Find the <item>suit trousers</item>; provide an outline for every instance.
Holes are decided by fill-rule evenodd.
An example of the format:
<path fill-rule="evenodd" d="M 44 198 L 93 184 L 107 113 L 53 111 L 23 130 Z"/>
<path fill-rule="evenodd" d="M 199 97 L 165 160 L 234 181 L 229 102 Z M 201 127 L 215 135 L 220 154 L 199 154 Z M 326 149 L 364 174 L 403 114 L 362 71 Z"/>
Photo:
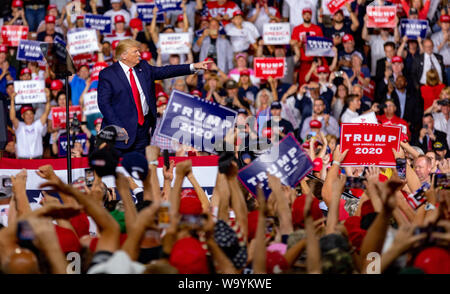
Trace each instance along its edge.
<path fill-rule="evenodd" d="M 144 118 L 144 123 L 142 126 L 138 125 L 137 129 L 135 142 L 129 148 L 125 149 L 116 148 L 116 149 L 119 153 L 121 157 L 122 156 L 127 153 L 134 152 L 138 152 L 144 155 L 145 157 L 145 149 L 150 143 L 150 127 L 154 128 L 155 127 L 151 125 L 153 120 L 152 121 L 152 116 L 149 112 Z"/>

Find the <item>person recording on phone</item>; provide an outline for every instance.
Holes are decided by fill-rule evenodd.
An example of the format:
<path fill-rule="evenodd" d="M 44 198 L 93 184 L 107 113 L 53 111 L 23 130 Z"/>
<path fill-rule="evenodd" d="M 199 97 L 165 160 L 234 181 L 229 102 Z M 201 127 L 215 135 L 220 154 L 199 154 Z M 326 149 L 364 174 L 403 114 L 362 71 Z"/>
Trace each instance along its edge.
<path fill-rule="evenodd" d="M 446 139 L 447 136 L 446 133 L 439 131 L 434 128 L 434 120 L 432 114 L 425 114 L 423 118 L 423 128 L 420 130 L 419 137 L 415 145 L 420 147 L 425 153 L 433 150 L 433 146 L 436 142 L 440 142 L 446 151 L 448 152 L 448 147 Z"/>
<path fill-rule="evenodd" d="M 339 138 L 339 125 L 335 118 L 329 114 L 324 114 L 325 106 L 325 102 L 320 98 L 314 100 L 313 105 L 313 114 L 309 117 L 304 120 L 303 125 L 300 136 L 302 140 L 306 139 L 307 135 L 311 133 L 311 129 L 310 122 L 313 120 L 318 120 L 321 124 L 321 131 L 325 135 L 331 134 Z"/>
<path fill-rule="evenodd" d="M 28 23 L 26 19 L 23 7 L 23 1 L 21 0 L 13 0 L 11 5 L 12 11 L 11 15 L 7 15 L 4 19 L 5 25 L 19 25 L 28 26 Z"/>
<path fill-rule="evenodd" d="M 123 129 L 128 136 L 128 140 L 117 142 L 115 146 L 122 154 L 134 151 L 145 153 L 145 147 L 150 143 L 150 127 L 154 131 L 157 116 L 156 112 L 155 81 L 178 76 L 193 74 L 196 70 L 207 69 L 208 62 L 201 62 L 193 64 L 175 65 L 160 67 L 155 67 L 151 66 L 145 61 L 141 61 L 139 49 L 140 43 L 134 40 L 129 39 L 120 41 L 116 48 L 116 57 L 119 61 L 102 70 L 99 75 L 98 96 L 98 105 L 103 117 L 102 126 L 115 125 Z"/>

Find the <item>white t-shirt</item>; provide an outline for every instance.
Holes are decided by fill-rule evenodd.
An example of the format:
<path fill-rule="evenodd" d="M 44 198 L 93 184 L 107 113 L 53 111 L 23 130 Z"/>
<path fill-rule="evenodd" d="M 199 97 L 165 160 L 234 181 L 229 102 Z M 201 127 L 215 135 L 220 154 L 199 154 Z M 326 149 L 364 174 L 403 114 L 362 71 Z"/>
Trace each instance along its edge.
<path fill-rule="evenodd" d="M 19 126 L 16 130 L 16 153 L 19 158 L 33 158 L 38 157 L 43 155 L 43 142 L 42 137 L 45 136 L 47 130 L 46 125 L 42 124 L 40 119 L 34 121 L 31 125 L 27 125 L 23 122 L 19 122 Z"/>
<path fill-rule="evenodd" d="M 370 40 L 369 42 L 371 50 L 371 76 L 375 76 L 376 72 L 376 65 L 378 60 L 385 57 L 384 44 L 387 42 L 394 42 L 394 38 L 393 36 L 389 36 L 385 42 L 380 35 L 370 35 Z"/>
<path fill-rule="evenodd" d="M 434 44 L 434 52 L 439 54 L 443 56 L 443 59 L 444 65 L 449 66 L 450 66 L 450 47 L 448 42 L 444 45 L 440 51 L 437 51 L 438 46 L 443 42 L 443 33 L 441 30 L 440 32 L 434 33 L 431 37 L 432 40 Z"/>
<path fill-rule="evenodd" d="M 111 17 L 112 23 L 113 25 L 114 23 L 114 17 L 117 15 L 123 15 L 123 16 L 125 19 L 125 26 L 127 27 L 129 24 L 131 18 L 129 12 L 123 9 L 119 10 L 120 11 L 115 11 L 111 9 L 107 11 L 102 15 Z"/>
<path fill-rule="evenodd" d="M 284 17 L 288 17 L 291 25 L 291 29 L 303 23 L 302 12 L 304 8 L 311 8 L 312 12 L 312 17 L 311 22 L 317 25 L 316 20 L 317 8 L 318 0 L 285 0 L 283 4 L 283 8 L 282 15 Z"/>
<path fill-rule="evenodd" d="M 360 115 L 357 112 L 351 111 L 348 107 L 345 112 L 343 114 L 341 118 L 341 122 L 344 123 L 351 123 L 353 118 L 356 118 Z"/>
<path fill-rule="evenodd" d="M 251 44 L 256 43 L 257 39 L 260 35 L 256 27 L 250 22 L 244 21 L 242 24 L 243 29 L 238 29 L 232 22 L 225 26 L 226 33 L 230 38 L 234 53 L 235 52 L 242 52 L 247 50 Z"/>
<path fill-rule="evenodd" d="M 253 24 L 257 27 L 258 30 L 261 35 L 263 34 L 263 27 L 265 23 L 269 23 L 270 19 L 270 16 L 271 15 L 275 16 L 276 16 L 277 12 L 277 9 L 273 7 L 268 7 L 269 13 L 270 15 L 267 14 L 264 8 L 260 9 L 260 12 L 257 18 Z M 249 18 L 256 14 L 256 8 L 255 8 L 251 10 L 247 17 Z"/>

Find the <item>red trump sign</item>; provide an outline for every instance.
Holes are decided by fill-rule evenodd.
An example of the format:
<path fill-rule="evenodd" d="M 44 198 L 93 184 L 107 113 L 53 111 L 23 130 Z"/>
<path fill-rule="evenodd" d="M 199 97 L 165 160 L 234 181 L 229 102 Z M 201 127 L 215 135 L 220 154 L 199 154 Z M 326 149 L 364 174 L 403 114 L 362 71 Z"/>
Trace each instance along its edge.
<path fill-rule="evenodd" d="M 3 25 L 1 29 L 1 33 L 4 45 L 9 46 L 17 47 L 18 46 L 21 39 L 27 39 L 28 33 L 28 27 L 26 26 L 12 25 Z"/>
<path fill-rule="evenodd" d="M 266 79 L 266 81 L 269 77 L 276 78 L 283 78 L 285 69 L 285 58 L 254 58 L 254 69 L 256 78 Z"/>
<path fill-rule="evenodd" d="M 367 28 L 394 28 L 396 25 L 395 21 L 396 15 L 396 6 L 367 6 L 367 10 L 366 10 L 368 17 Z"/>
<path fill-rule="evenodd" d="M 327 4 L 327 6 L 331 14 L 335 14 L 338 10 L 344 6 L 346 2 L 350 2 L 354 0 L 330 0 Z"/>
<path fill-rule="evenodd" d="M 60 128 L 58 129 L 62 129 L 66 128 L 66 108 L 64 107 L 54 107 L 51 109 L 52 119 L 52 127 L 55 129 Z M 81 110 L 81 106 L 77 105 L 79 106 L 70 106 L 69 109 L 69 116 L 72 117 L 76 114 L 77 119 L 81 122 L 82 117 L 81 116 L 82 111 Z"/>
<path fill-rule="evenodd" d="M 341 166 L 363 166 L 374 165 L 384 167 L 395 167 L 396 165 L 395 159 L 392 150 L 393 148 L 398 151 L 400 146 L 401 128 L 400 126 L 390 126 L 375 124 L 342 123 L 341 127 L 340 146 L 341 153 L 347 149 L 349 150 L 345 159 L 341 164 Z"/>

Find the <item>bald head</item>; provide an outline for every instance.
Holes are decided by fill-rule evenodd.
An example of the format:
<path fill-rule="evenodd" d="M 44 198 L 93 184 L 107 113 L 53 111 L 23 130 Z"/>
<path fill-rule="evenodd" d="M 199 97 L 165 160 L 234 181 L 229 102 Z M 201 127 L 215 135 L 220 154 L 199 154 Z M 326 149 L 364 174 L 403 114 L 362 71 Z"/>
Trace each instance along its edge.
<path fill-rule="evenodd" d="M 5 273 L 10 274 L 36 274 L 40 273 L 39 270 L 38 260 L 34 253 L 28 249 L 22 248 L 17 248 L 12 254 L 6 262 L 4 269 Z"/>

